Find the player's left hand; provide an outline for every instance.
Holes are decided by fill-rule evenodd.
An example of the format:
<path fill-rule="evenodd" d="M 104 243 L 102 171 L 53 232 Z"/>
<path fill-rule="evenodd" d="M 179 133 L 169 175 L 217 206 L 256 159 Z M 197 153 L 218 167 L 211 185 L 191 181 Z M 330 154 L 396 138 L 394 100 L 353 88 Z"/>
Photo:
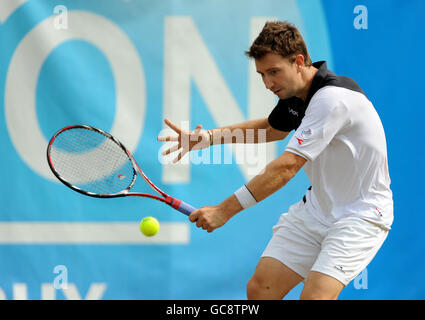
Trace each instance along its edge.
<path fill-rule="evenodd" d="M 226 223 L 229 219 L 223 209 L 219 206 L 206 206 L 196 210 L 190 214 L 189 219 L 192 222 L 196 222 L 196 226 L 201 228 L 205 230 L 209 233 L 222 226 Z"/>

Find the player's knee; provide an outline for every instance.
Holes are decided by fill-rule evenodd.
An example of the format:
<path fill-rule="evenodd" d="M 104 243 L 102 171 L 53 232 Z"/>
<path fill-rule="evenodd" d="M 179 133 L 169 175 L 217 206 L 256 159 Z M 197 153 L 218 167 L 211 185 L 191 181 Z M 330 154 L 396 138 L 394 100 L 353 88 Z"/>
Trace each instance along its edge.
<path fill-rule="evenodd" d="M 315 292 L 304 290 L 301 292 L 300 299 L 301 300 L 326 300 L 321 297 L 321 295 Z"/>
<path fill-rule="evenodd" d="M 307 280 L 301 293 L 300 300 L 336 300 L 339 294 L 344 287 L 343 283 L 328 275 L 318 272 L 312 271 L 307 279 Z"/>
<path fill-rule="evenodd" d="M 330 293 L 319 290 L 311 289 L 307 289 L 309 290 L 304 290 L 302 291 L 300 296 L 300 300 L 336 300 L 338 296 L 338 294 Z"/>
<path fill-rule="evenodd" d="M 267 280 L 260 276 L 256 275 L 255 275 L 248 281 L 247 288 L 247 295 L 248 299 L 252 300 L 269 299 L 276 299 L 281 298 L 280 295 L 280 291 L 279 293 L 279 297 L 277 297 L 276 288 L 273 288 L 272 286 Z"/>
<path fill-rule="evenodd" d="M 254 275 L 248 282 L 247 285 L 247 295 L 248 299 L 259 299 L 263 296 L 264 292 L 270 289 L 267 285 L 265 285 L 263 281 L 258 277 Z"/>

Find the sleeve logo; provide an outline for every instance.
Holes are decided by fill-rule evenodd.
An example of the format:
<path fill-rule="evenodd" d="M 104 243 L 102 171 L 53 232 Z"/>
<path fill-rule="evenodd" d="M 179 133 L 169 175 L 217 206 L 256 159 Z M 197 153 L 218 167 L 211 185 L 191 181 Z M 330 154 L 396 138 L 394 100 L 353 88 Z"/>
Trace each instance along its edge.
<path fill-rule="evenodd" d="M 295 137 L 297 140 L 299 145 L 302 145 L 303 141 L 303 139 L 296 137 Z"/>
<path fill-rule="evenodd" d="M 312 135 L 312 130 L 309 128 L 305 129 L 303 129 L 300 134 L 300 137 L 295 137 L 297 140 L 299 145 L 302 145 L 304 141 L 304 138 L 306 138 Z"/>
<path fill-rule="evenodd" d="M 310 128 L 306 128 L 308 129 L 303 129 L 301 132 L 301 137 L 305 138 L 311 136 L 312 132 Z"/>

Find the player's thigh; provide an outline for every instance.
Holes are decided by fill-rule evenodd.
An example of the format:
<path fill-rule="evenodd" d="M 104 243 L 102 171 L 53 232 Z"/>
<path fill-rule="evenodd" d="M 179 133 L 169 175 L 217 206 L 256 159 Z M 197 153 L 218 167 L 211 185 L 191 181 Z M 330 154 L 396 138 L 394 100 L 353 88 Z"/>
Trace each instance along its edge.
<path fill-rule="evenodd" d="M 321 245 L 321 250 L 307 278 L 301 297 L 307 299 L 336 299 L 342 289 L 364 269 L 369 264 L 380 248 L 388 235 L 388 231 L 357 217 L 347 217 L 338 221 L 331 226 L 326 236 Z"/>
<path fill-rule="evenodd" d="M 319 272 L 315 271 L 311 271 L 305 282 L 303 290 L 301 294 L 300 299 L 305 300 L 335 300 L 345 286 L 342 282 L 326 274 Z"/>
<path fill-rule="evenodd" d="M 259 299 L 281 299 L 293 288 L 303 280 L 304 278 L 278 260 L 271 257 L 262 257 L 259 262 L 253 275 L 248 284 L 248 298 Z"/>
<path fill-rule="evenodd" d="M 356 217 L 348 217 L 342 219 L 331 226 L 327 235 L 322 244 L 321 250 L 311 270 L 327 275 L 346 285 L 356 277 L 372 260 L 382 245 L 388 235 L 388 231 L 368 222 Z"/>

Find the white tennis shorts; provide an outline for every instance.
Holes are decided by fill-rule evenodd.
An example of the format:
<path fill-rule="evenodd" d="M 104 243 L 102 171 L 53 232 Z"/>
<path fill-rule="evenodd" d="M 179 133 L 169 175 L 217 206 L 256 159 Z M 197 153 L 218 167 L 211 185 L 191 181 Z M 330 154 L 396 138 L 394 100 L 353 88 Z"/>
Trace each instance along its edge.
<path fill-rule="evenodd" d="M 278 260 L 301 276 L 306 279 L 311 271 L 321 272 L 334 278 L 346 285 L 366 268 L 386 239 L 388 232 L 373 224 L 357 217 L 350 217 L 344 218 L 329 226 L 324 225 L 307 212 L 303 200 L 290 207 L 288 213 L 282 214 L 278 222 L 273 228 L 273 235 L 261 257 L 272 257 Z"/>

